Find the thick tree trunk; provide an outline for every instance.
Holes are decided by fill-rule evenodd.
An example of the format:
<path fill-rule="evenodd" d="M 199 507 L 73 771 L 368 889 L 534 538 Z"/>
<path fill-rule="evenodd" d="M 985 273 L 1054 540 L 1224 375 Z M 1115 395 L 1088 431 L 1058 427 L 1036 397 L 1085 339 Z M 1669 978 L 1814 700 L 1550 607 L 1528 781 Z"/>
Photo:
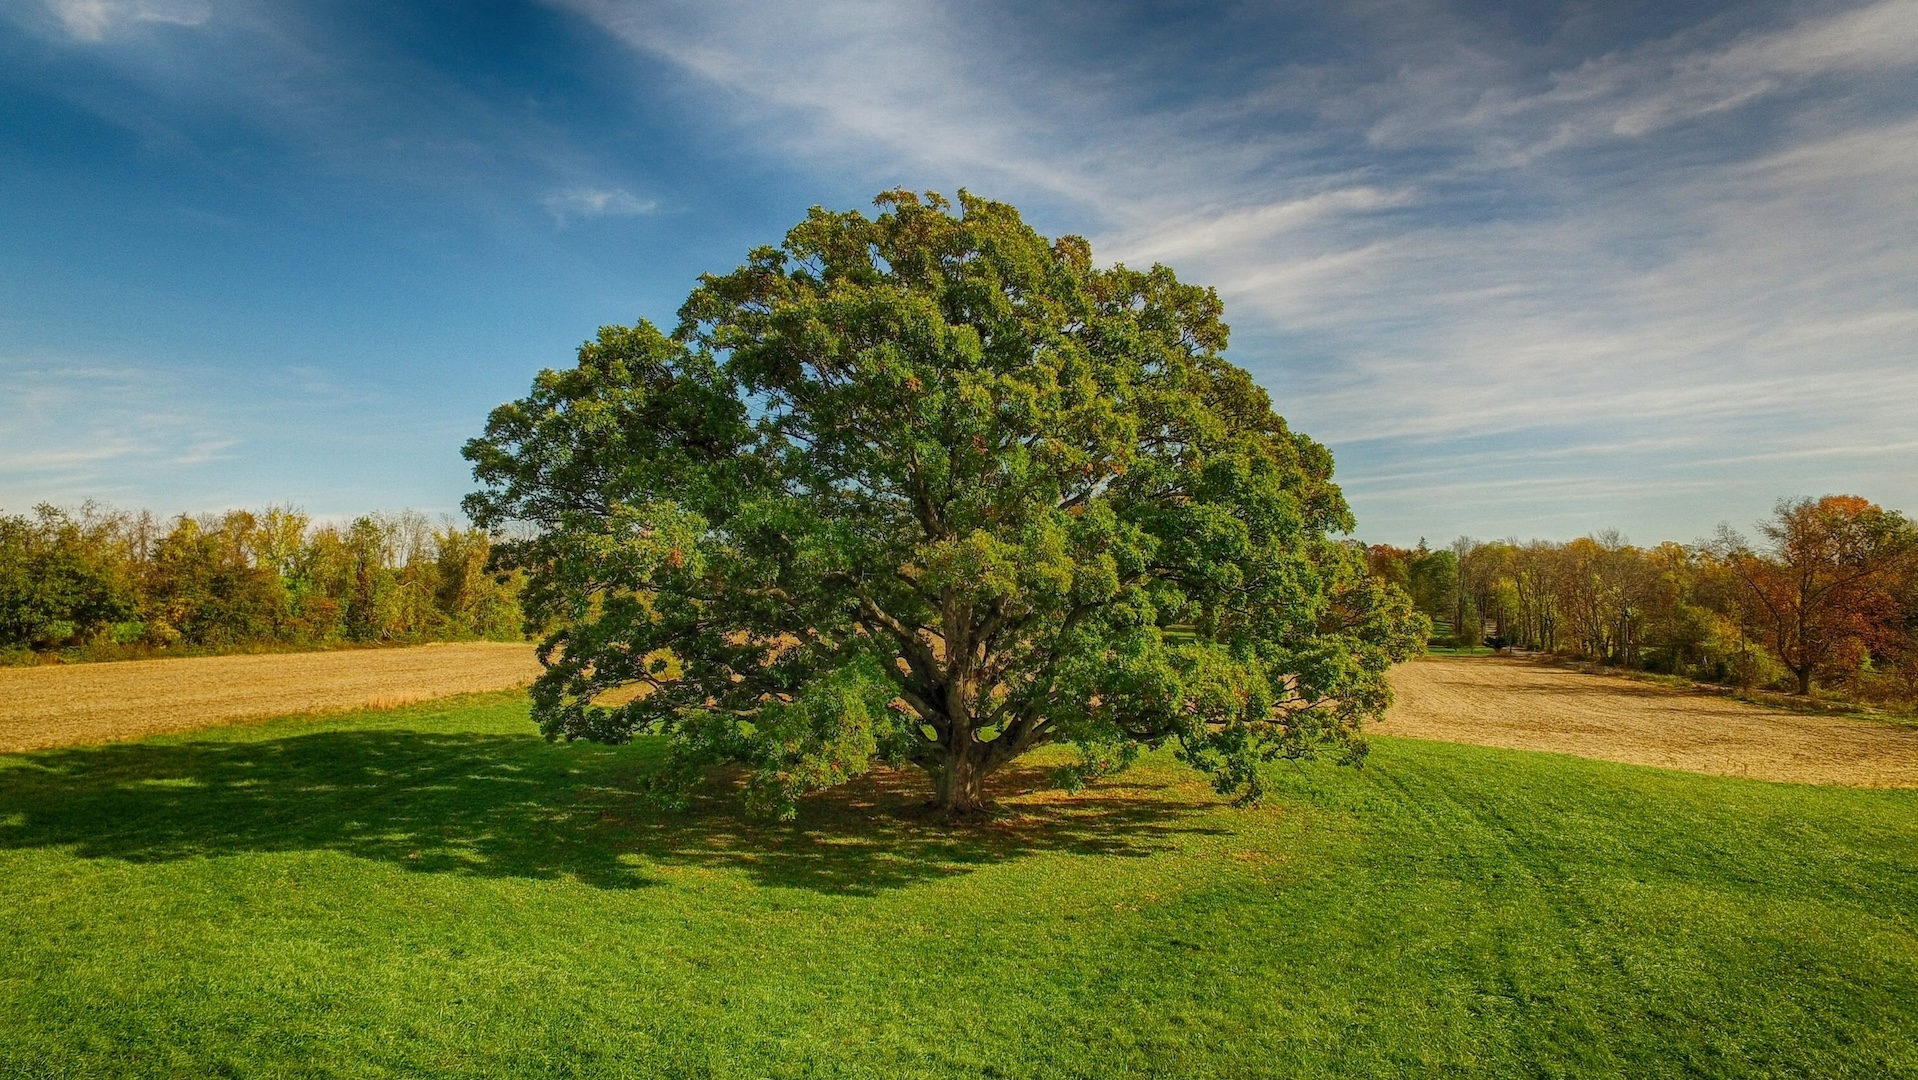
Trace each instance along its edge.
<path fill-rule="evenodd" d="M 950 815 L 956 816 L 976 812 L 984 804 L 983 787 L 988 771 L 985 767 L 984 746 L 971 744 L 949 753 L 944 767 L 937 777 L 936 805 Z"/>
<path fill-rule="evenodd" d="M 971 609 L 947 602 L 943 630 L 947 681 L 942 699 L 947 720 L 944 763 L 937 777 L 937 806 L 953 818 L 980 810 L 984 802 L 983 781 L 997 764 L 989 745 L 976 739 L 981 690 L 974 663 L 982 658 L 973 656 L 970 644 Z"/>
<path fill-rule="evenodd" d="M 1809 696 L 1811 692 L 1811 672 L 1809 668 L 1796 670 L 1794 673 L 1797 679 L 1797 693 L 1802 696 Z"/>

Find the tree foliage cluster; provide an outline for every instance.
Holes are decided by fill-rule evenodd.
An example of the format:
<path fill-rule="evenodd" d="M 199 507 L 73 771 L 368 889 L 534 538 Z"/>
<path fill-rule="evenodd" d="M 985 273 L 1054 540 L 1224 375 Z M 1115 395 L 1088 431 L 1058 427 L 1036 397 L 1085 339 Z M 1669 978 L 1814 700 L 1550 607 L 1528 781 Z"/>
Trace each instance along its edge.
<path fill-rule="evenodd" d="M 1782 500 L 1750 539 L 1726 526 L 1707 542 L 1637 547 L 1612 530 L 1562 543 L 1460 540 L 1452 549 L 1435 552 L 1374 546 L 1369 554 L 1374 573 L 1394 582 L 1447 581 L 1451 588 L 1438 593 L 1411 588 L 1422 609 L 1436 616 L 1454 643 L 1507 645 L 1742 686 L 1776 688 L 1809 695 L 1815 687 L 1868 700 L 1918 705 L 1918 531 L 1907 518 L 1855 495 Z"/>
<path fill-rule="evenodd" d="M 1325 448 L 1289 428 L 1247 373 L 1223 359 L 1228 334 L 1216 292 L 1181 282 L 1170 269 L 1098 268 L 1084 239 L 1040 237 L 1004 203 L 890 192 L 876 217 L 816 209 L 777 246 L 759 248 L 734 272 L 702 277 L 670 335 L 648 323 L 603 329 L 569 369 L 541 372 L 529 397 L 498 408 L 466 452 L 482 485 L 465 506 L 483 528 L 521 522 L 534 532 L 509 555 L 529 575 L 528 610 L 550 627 L 534 712 L 549 737 L 621 741 L 641 732 L 672 735 L 679 790 L 722 764 L 745 768 L 752 801 L 786 815 L 799 795 L 844 782 L 880 761 L 924 768 L 948 812 L 977 809 L 986 777 L 1037 746 L 1069 742 L 1080 751 L 1066 784 L 1125 765 L 1140 748 L 1168 744 L 1229 792 L 1256 799 L 1267 764 L 1331 751 L 1350 761 L 1363 753 L 1359 725 L 1385 708 L 1385 668 L 1420 648 L 1428 628 L 1404 594 L 1367 573 L 1362 550 L 1333 537 L 1353 527 Z"/>
<path fill-rule="evenodd" d="M 492 542 L 481 530 L 431 524 L 417 512 L 359 517 L 344 525 L 318 524 L 290 507 L 159 520 L 149 512 L 117 512 L 90 503 L 72 511 L 44 505 L 25 515 L 0 515 L 0 649 L 91 650 L 106 655 L 150 649 L 411 641 L 519 636 L 522 622 L 517 578 L 489 570 Z"/>

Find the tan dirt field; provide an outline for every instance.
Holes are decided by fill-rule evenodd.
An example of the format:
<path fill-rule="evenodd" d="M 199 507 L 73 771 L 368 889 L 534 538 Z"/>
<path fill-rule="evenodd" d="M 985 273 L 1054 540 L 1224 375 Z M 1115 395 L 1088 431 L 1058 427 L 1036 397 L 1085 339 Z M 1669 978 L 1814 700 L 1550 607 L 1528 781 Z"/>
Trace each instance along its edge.
<path fill-rule="evenodd" d="M 540 670 L 531 644 L 472 642 L 393 648 L 132 661 L 0 669 L 0 752 L 113 741 L 251 719 L 394 706 L 456 694 L 505 689 L 529 684 Z"/>
<path fill-rule="evenodd" d="M 1487 658 L 1426 658 L 1396 667 L 1389 676 L 1397 700 L 1375 731 L 1386 734 L 1518 749 L 1558 752 L 1597 759 L 1764 780 L 1875 787 L 1918 787 L 1918 729 L 1868 720 L 1776 710 L 1701 692 L 1688 692 L 1634 682 L 1621 677 L 1581 673 L 1523 659 Z"/>

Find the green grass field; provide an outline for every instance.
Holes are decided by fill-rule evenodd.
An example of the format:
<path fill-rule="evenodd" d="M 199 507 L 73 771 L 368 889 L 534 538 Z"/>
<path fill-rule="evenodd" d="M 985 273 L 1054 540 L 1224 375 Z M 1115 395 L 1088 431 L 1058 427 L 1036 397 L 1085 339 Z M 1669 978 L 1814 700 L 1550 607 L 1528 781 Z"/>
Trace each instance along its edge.
<path fill-rule="evenodd" d="M 522 696 L 508 695 L 316 721 L 286 721 L 120 745 L 0 757 L 0 1076 L 1254 1077 L 1259 1076 L 1918 1076 L 1918 792 L 1820 789 L 1704 777 L 1542 755 L 1381 738 L 1364 773 L 1324 766 L 1287 772 L 1267 809 L 1231 811 L 1176 766 L 1156 761 L 1085 795 L 1010 799 L 1000 821 L 956 832 L 921 817 L 906 786 L 871 784 L 814 804 L 790 827 L 751 824 L 717 802 L 680 816 L 646 811 L 631 792 L 657 749 L 547 746 L 532 733 Z"/>
<path fill-rule="evenodd" d="M 1425 650 L 1426 654 L 1433 656 L 1461 657 L 1497 655 L 1497 650 L 1487 646 L 1428 645 Z"/>

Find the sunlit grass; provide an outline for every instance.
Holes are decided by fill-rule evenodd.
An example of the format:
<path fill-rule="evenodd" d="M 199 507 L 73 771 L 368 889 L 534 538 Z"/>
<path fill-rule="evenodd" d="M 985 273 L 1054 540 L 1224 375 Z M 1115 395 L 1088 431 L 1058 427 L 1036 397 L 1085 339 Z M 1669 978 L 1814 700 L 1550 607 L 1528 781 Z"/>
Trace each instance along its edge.
<path fill-rule="evenodd" d="M 1704 777 L 1548 756 L 1381 738 L 1364 773 L 1318 767 L 1284 772 L 1270 807 L 1236 812 L 1163 759 L 1075 797 L 1038 790 L 1038 769 L 1008 776 L 998 819 L 956 831 L 923 814 L 916 780 L 888 776 L 811 802 L 794 825 L 755 824 L 716 799 L 683 816 L 649 811 L 634 793 L 656 747 L 547 746 L 531 730 L 522 696 L 500 695 L 388 712 L 221 729 L 113 746 L 0 757 L 0 1075 L 505 1076 L 1918 1076 L 1918 792 L 1820 789 Z"/>

